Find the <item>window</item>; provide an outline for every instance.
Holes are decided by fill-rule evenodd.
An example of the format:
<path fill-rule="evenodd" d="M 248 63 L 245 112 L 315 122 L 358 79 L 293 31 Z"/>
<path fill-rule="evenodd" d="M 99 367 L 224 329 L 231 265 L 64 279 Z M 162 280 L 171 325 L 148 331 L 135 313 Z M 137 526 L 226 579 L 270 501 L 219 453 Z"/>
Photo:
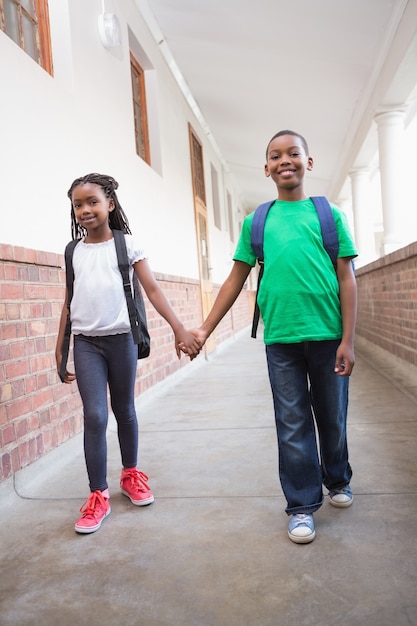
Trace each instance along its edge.
<path fill-rule="evenodd" d="M 218 175 L 216 170 L 211 163 L 211 174 L 212 190 L 213 202 L 214 222 L 215 226 L 219 229 L 221 229 L 221 218 L 220 207 L 219 192 Z"/>
<path fill-rule="evenodd" d="M 52 75 L 53 71 L 50 39 L 48 1 L 46 0 L 0 0 L 0 28 L 6 34 L 36 62 Z"/>
<path fill-rule="evenodd" d="M 136 146 L 136 152 L 144 161 L 150 165 L 150 154 L 148 130 L 148 124 L 146 104 L 145 77 L 143 70 L 133 55 L 131 53 L 131 69 L 132 87 L 133 101 L 134 119 Z"/>

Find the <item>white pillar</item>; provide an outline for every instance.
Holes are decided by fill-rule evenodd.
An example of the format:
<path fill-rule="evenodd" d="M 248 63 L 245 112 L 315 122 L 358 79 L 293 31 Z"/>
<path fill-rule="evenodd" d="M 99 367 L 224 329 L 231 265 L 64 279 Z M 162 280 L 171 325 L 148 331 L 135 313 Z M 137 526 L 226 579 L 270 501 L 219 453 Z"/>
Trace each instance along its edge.
<path fill-rule="evenodd" d="M 354 232 L 355 240 L 358 251 L 358 260 L 354 262 L 357 266 L 366 264 L 376 259 L 377 255 L 375 247 L 374 218 L 373 212 L 369 196 L 369 170 L 365 168 L 361 168 L 350 172 L 352 196 L 352 206 L 354 221 Z"/>
<path fill-rule="evenodd" d="M 381 195 L 384 233 L 383 244 L 384 253 L 387 254 L 405 245 L 408 240 L 407 231 L 406 194 L 404 188 L 405 181 L 404 170 L 405 148 L 405 134 L 404 125 L 405 113 L 401 110 L 392 110 L 377 114 L 375 118 L 378 131 L 379 160 L 381 183 Z"/>

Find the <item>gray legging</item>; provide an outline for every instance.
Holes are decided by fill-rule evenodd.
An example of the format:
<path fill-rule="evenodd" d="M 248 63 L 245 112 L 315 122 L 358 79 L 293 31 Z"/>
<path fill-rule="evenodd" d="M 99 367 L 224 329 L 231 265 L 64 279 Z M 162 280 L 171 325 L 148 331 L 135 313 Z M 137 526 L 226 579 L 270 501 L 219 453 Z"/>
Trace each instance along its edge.
<path fill-rule="evenodd" d="M 106 432 L 108 421 L 107 385 L 109 389 L 111 405 L 118 425 L 118 436 L 123 467 L 127 468 L 136 467 L 138 450 L 138 425 L 134 401 L 134 392 L 137 364 L 137 348 L 130 333 L 97 337 L 90 337 L 82 335 L 74 335 L 74 360 L 77 382 L 83 405 L 84 415 L 84 451 L 91 492 L 107 489 L 107 449 Z"/>

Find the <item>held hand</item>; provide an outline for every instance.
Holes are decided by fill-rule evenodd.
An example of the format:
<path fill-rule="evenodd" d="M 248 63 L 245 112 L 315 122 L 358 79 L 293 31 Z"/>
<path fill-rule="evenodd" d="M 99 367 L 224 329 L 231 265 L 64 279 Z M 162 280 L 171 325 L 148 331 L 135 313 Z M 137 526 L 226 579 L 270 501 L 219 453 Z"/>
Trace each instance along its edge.
<path fill-rule="evenodd" d="M 196 357 L 197 357 L 202 347 L 201 342 L 190 332 L 185 330 L 180 334 L 176 336 L 176 350 L 178 358 L 181 358 L 182 353 L 183 353 L 189 356 L 191 361 Z"/>
<path fill-rule="evenodd" d="M 201 328 L 191 329 L 191 331 L 190 331 L 194 336 L 200 343 L 201 344 L 201 348 L 203 347 L 208 337 L 208 333 L 205 331 L 200 327 Z"/>
<path fill-rule="evenodd" d="M 194 336 L 197 341 L 199 346 L 201 350 L 202 349 L 208 337 L 208 333 L 200 328 L 190 329 L 190 334 Z M 191 355 L 184 344 L 183 343 L 180 347 L 181 350 L 190 357 L 190 361 L 198 355 Z"/>
<path fill-rule="evenodd" d="M 336 358 L 334 370 L 335 373 L 340 376 L 350 376 L 352 372 L 355 361 L 353 347 L 350 346 L 342 342 L 339 347 L 336 353 Z"/>

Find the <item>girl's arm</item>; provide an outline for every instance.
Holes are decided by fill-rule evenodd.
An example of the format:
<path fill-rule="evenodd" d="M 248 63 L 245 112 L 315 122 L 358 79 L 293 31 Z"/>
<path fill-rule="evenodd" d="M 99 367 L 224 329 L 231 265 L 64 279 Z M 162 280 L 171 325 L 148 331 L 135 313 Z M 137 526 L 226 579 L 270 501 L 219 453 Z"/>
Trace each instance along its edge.
<path fill-rule="evenodd" d="M 59 373 L 62 359 L 62 354 L 65 331 L 67 319 L 69 313 L 68 308 L 68 294 L 66 289 L 65 296 L 65 300 L 62 309 L 60 319 L 58 335 L 56 344 L 55 355 L 58 373 Z M 74 373 L 66 371 L 65 377 L 63 382 L 70 383 L 74 381 L 76 377 Z"/>
<path fill-rule="evenodd" d="M 354 353 L 354 340 L 357 309 L 357 290 L 355 277 L 351 258 L 337 258 L 337 274 L 339 285 L 339 292 L 343 329 L 341 342 L 336 354 L 335 371 L 339 376 L 349 376 L 352 372 L 355 360 Z"/>
<path fill-rule="evenodd" d="M 206 319 L 198 329 L 193 329 L 192 332 L 203 345 L 209 336 L 220 322 L 232 306 L 240 293 L 247 278 L 251 270 L 251 266 L 244 262 L 240 261 L 235 261 L 228 277 L 222 285 L 212 308 Z"/>
<path fill-rule="evenodd" d="M 176 315 L 171 305 L 158 284 L 152 272 L 146 258 L 135 263 L 133 266 L 138 278 L 146 293 L 151 303 L 157 311 L 170 325 L 175 335 L 175 350 L 179 359 L 183 350 L 192 358 L 196 357 L 199 353 L 201 349 L 201 344 L 195 336 L 186 330 Z"/>

